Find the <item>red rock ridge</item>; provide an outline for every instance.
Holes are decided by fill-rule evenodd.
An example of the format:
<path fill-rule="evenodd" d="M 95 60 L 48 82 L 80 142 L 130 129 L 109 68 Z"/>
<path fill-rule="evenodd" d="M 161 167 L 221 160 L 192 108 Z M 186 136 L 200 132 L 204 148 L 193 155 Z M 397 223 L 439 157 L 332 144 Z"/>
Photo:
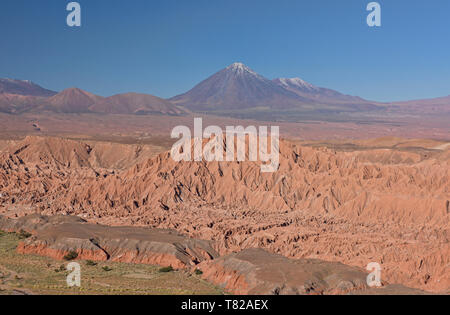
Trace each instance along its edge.
<path fill-rule="evenodd" d="M 4 230 L 15 231 L 23 230 L 28 231 L 33 231 L 34 235 L 19 244 L 18 253 L 47 256 L 61 260 L 69 253 L 75 251 L 78 255 L 77 259 L 100 261 L 107 261 L 168 266 L 175 268 L 183 268 L 195 265 L 205 260 L 209 260 L 218 256 L 208 241 L 190 239 L 174 231 L 133 227 L 110 227 L 86 223 L 76 217 L 66 217 L 63 221 L 63 217 L 46 217 L 34 215 L 16 220 L 11 220 L 0 217 L 0 228 Z"/>
<path fill-rule="evenodd" d="M 368 288 L 366 281 L 367 274 L 358 268 L 347 266 L 342 264 L 309 259 L 289 259 L 279 255 L 272 254 L 260 249 L 248 249 L 241 252 L 232 254 L 210 261 L 201 263 L 199 267 L 203 272 L 203 278 L 222 287 L 229 292 L 240 295 L 305 295 L 342 294 L 357 293 L 363 291 L 367 294 L 377 294 L 377 289 Z M 406 287 L 385 285 L 382 290 L 391 290 L 390 294 L 425 294 L 419 290 L 412 290 Z"/>

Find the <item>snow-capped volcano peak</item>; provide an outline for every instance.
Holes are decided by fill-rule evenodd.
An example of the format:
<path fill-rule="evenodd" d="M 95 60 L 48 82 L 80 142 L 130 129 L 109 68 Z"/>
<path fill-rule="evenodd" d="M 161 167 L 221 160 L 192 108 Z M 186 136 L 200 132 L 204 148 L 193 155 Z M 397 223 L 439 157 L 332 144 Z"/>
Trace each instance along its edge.
<path fill-rule="evenodd" d="M 240 74 L 249 73 L 255 75 L 257 75 L 258 74 L 242 63 L 238 62 L 236 62 L 227 67 L 226 70 L 235 72 L 236 74 Z"/>
<path fill-rule="evenodd" d="M 249 69 L 249 68 L 242 63 L 238 62 L 231 64 L 228 68 L 228 69 L 233 70 L 241 70 L 243 71 Z"/>
<path fill-rule="evenodd" d="M 171 99 L 173 103 L 183 106 L 194 111 L 220 111 L 237 110 L 249 108 L 266 108 L 277 107 L 278 104 L 284 108 L 296 106 L 298 102 L 299 98 L 296 94 L 280 86 L 271 80 L 257 73 L 242 63 L 237 62 L 219 71 L 197 85 L 185 94 L 179 95 Z"/>
<path fill-rule="evenodd" d="M 275 80 L 278 84 L 286 88 L 297 88 L 309 90 L 315 90 L 318 88 L 313 85 L 305 81 L 300 78 L 296 77 L 297 78 L 280 78 Z"/>

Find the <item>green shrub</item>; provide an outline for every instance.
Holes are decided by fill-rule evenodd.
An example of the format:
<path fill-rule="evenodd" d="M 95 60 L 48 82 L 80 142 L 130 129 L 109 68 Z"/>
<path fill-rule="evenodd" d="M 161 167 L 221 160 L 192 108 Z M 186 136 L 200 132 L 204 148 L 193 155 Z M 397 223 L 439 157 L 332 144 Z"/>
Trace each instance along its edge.
<path fill-rule="evenodd" d="M 198 269 L 196 269 L 194 273 L 197 275 L 202 275 L 203 273 L 204 272 Z"/>
<path fill-rule="evenodd" d="M 174 271 L 173 267 L 171 266 L 167 266 L 169 267 L 164 267 L 159 269 L 159 272 L 162 273 L 166 273 Z"/>
<path fill-rule="evenodd" d="M 87 266 L 96 266 L 97 264 L 97 263 L 91 260 L 87 260 L 86 263 Z"/>
<path fill-rule="evenodd" d="M 102 269 L 106 272 L 112 271 L 112 268 L 111 268 L 107 266 L 103 266 Z"/>
<path fill-rule="evenodd" d="M 73 251 L 71 251 L 66 255 L 64 256 L 64 260 L 69 261 L 76 259 L 78 257 L 78 253 L 72 250 Z"/>
<path fill-rule="evenodd" d="M 17 233 L 18 238 L 22 240 L 25 239 L 29 238 L 33 235 L 32 234 L 27 232 L 22 229 Z"/>

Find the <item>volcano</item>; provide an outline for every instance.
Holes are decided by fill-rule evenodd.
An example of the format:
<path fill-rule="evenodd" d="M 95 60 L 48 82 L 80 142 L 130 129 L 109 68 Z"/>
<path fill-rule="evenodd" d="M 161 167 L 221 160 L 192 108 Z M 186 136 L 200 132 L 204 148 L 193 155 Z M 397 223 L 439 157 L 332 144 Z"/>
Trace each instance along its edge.
<path fill-rule="evenodd" d="M 380 104 L 365 100 L 359 97 L 347 95 L 330 89 L 317 87 L 299 78 L 282 78 L 270 80 L 257 73 L 242 63 L 234 63 L 205 80 L 186 93 L 170 99 L 174 104 L 182 106 L 196 112 L 202 112 L 227 115 L 243 118 L 283 119 L 308 115 L 322 118 L 326 115 L 353 112 L 359 112 L 364 113 L 381 110 L 385 108 Z"/>
<path fill-rule="evenodd" d="M 205 80 L 186 93 L 175 97 L 171 99 L 173 103 L 184 106 L 189 109 L 195 111 L 223 111 L 253 109 L 263 108 L 270 109 L 286 109 L 295 107 L 304 102 L 308 102 L 308 100 L 280 86 L 274 82 L 258 74 L 248 67 L 241 63 L 234 63 Z"/>
<path fill-rule="evenodd" d="M 102 99 L 102 97 L 93 94 L 82 90 L 77 88 L 69 88 L 47 99 L 38 109 L 61 113 L 85 113 L 90 112 L 89 107 Z"/>

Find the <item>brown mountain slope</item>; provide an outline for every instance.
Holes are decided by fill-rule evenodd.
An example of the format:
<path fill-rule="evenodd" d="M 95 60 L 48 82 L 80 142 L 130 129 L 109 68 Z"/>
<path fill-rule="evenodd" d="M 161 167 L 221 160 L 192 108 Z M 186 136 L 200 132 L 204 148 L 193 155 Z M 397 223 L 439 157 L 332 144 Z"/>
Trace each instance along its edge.
<path fill-rule="evenodd" d="M 0 94 L 0 112 L 11 114 L 20 114 L 29 110 L 40 104 L 45 101 L 46 97 L 31 96 L 27 96 L 12 94 L 2 93 L 4 94 Z"/>
<path fill-rule="evenodd" d="M 0 80 L 0 94 L 4 93 L 7 94 L 12 94 L 26 96 L 49 97 L 58 93 L 41 87 L 28 80 L 1 79 Z"/>
<path fill-rule="evenodd" d="M 89 108 L 91 105 L 101 100 L 102 97 L 93 94 L 82 90 L 77 88 L 69 88 L 53 96 L 48 99 L 40 106 L 39 106 L 38 110 L 47 110 L 60 113 L 85 113 L 90 111 Z"/>
<path fill-rule="evenodd" d="M 314 104 L 322 104 L 317 106 L 318 109 L 323 109 L 323 104 L 335 105 L 339 105 L 334 108 L 345 111 L 366 111 L 379 110 L 383 109 L 382 104 L 375 102 L 366 100 L 356 96 L 345 95 L 339 92 L 333 90 L 312 85 L 299 78 L 278 78 L 272 81 L 284 89 L 292 92 L 305 99 L 309 99 Z"/>
<path fill-rule="evenodd" d="M 104 99 L 96 103 L 90 107 L 91 111 L 99 113 L 116 114 L 131 114 L 146 115 L 150 114 L 167 115 L 181 115 L 187 113 L 183 110 L 178 108 L 170 102 L 152 95 L 133 93 L 129 93 L 125 94 L 121 94 L 112 96 Z"/>
<path fill-rule="evenodd" d="M 450 95 L 449 96 L 436 98 L 431 99 L 417 100 L 402 102 L 397 102 L 393 103 L 394 107 L 394 110 L 407 113 L 423 114 L 432 115 L 450 116 Z"/>

